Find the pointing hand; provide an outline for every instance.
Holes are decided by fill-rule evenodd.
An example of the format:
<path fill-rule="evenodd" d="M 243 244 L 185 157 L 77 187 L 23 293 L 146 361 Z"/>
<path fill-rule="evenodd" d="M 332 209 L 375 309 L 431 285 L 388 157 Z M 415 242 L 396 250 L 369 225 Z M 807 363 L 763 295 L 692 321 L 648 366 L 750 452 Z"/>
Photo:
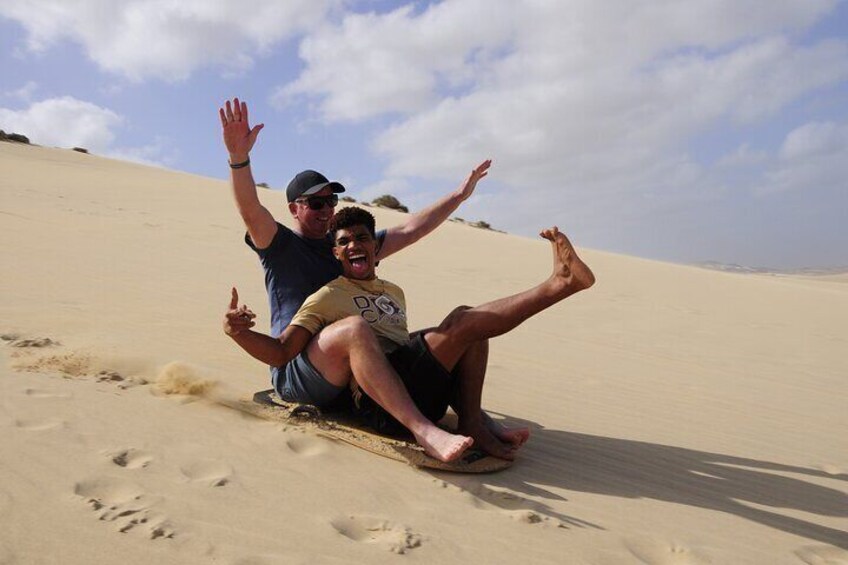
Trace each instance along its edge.
<path fill-rule="evenodd" d="M 253 320 L 256 316 L 246 305 L 238 306 L 238 294 L 237 289 L 233 287 L 228 310 L 225 315 L 224 324 L 224 333 L 232 337 L 253 327 L 255 323 Z"/>

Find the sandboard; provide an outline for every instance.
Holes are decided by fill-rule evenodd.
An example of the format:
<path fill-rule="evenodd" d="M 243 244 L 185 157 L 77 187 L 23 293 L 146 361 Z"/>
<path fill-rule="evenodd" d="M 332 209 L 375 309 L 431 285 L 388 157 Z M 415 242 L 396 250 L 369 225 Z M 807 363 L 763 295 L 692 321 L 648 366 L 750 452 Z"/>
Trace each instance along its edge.
<path fill-rule="evenodd" d="M 320 436 L 341 441 L 384 457 L 409 464 L 413 466 L 437 470 L 464 473 L 489 473 L 503 470 L 511 466 L 512 462 L 490 456 L 478 450 L 470 449 L 457 461 L 445 463 L 426 455 L 422 448 L 413 442 L 378 434 L 366 428 L 348 413 L 322 413 L 317 407 L 282 401 L 273 389 L 256 392 L 252 400 L 242 399 L 234 408 L 264 419 L 281 422 L 313 430 Z"/>

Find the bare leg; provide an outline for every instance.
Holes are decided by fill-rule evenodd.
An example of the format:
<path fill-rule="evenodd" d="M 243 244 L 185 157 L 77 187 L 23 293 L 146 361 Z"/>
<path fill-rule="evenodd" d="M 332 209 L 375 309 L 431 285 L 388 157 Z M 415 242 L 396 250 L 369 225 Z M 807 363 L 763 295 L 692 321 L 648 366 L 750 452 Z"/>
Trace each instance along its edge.
<path fill-rule="evenodd" d="M 488 341 L 484 340 L 476 342 L 469 347 L 454 368 L 453 373 L 459 381 L 459 388 L 457 396 L 451 404 L 458 416 L 458 432 L 473 438 L 475 447 L 497 457 L 510 460 L 514 459 L 518 444 L 498 437 L 487 424 L 491 420 L 480 410 L 482 391 L 488 358 Z M 469 307 L 459 307 L 465 309 Z"/>
<path fill-rule="evenodd" d="M 454 375 L 463 381 L 469 380 L 475 384 L 462 385 L 469 388 L 461 388 L 460 393 L 470 399 L 473 405 L 477 405 L 478 411 L 481 404 L 483 383 L 486 373 L 488 361 L 488 339 L 471 344 L 458 362 L 453 371 Z M 485 411 L 480 411 L 480 417 L 484 426 L 500 441 L 516 448 L 520 447 L 529 439 L 530 431 L 528 427 L 510 428 L 492 419 Z M 460 403 L 460 399 L 456 399 L 451 405 L 460 417 L 459 430 L 466 435 L 473 435 L 464 429 L 462 412 L 463 408 Z M 479 442 L 475 437 L 475 446 L 480 448 Z"/>
<path fill-rule="evenodd" d="M 331 383 L 337 386 L 347 386 L 351 378 L 356 378 L 358 384 L 369 396 L 409 430 L 428 455 L 443 461 L 451 461 L 459 458 L 473 442 L 473 438 L 462 435 L 452 434 L 438 427 L 421 414 L 394 370 L 387 360 L 368 324 L 361 317 L 350 317 L 335 323 L 322 330 L 307 346 L 306 352 L 314 367 Z"/>
<path fill-rule="evenodd" d="M 595 281 L 591 271 L 579 258 L 567 238 L 554 227 L 539 233 L 551 242 L 553 253 L 553 274 L 546 281 L 530 290 L 474 308 L 462 307 L 456 309 L 435 329 L 424 335 L 433 356 L 448 370 L 456 370 L 460 380 L 460 396 L 455 406 L 460 417 L 458 430 L 473 437 L 478 447 L 495 456 L 510 459 L 514 458 L 515 452 L 529 437 L 529 429 L 509 429 L 495 422 L 481 410 L 481 398 L 488 354 L 488 339 L 509 331 L 533 315 L 579 291 L 590 287 Z"/>
<path fill-rule="evenodd" d="M 472 343 L 501 335 L 515 328 L 528 318 L 581 290 L 588 288 L 594 284 L 594 276 L 588 266 L 580 260 L 566 236 L 553 227 L 541 232 L 540 236 L 550 241 L 553 252 L 553 273 L 547 280 L 533 288 L 509 297 L 497 300 L 469 309 L 456 309 L 434 330 L 426 334 L 425 338 L 434 356 L 450 371 Z"/>

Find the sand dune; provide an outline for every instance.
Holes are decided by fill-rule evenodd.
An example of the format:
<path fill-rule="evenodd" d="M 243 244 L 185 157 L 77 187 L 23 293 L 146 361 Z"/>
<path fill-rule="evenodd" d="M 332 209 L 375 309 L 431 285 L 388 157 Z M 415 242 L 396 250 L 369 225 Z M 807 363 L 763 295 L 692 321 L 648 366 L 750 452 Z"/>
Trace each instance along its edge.
<path fill-rule="evenodd" d="M 496 416 L 531 427 L 534 434 L 513 468 L 495 475 L 468 476 L 423 472 L 287 426 L 247 417 L 218 403 L 268 387 L 267 370 L 241 353 L 221 332 L 221 319 L 233 284 L 267 328 L 268 316 L 260 266 L 241 240 L 243 231 L 225 182 L 55 149 L 0 143 L 0 231 L 3 247 L 0 283 L 0 428 L 0 563 L 395 563 L 400 559 L 418 563 L 767 564 L 848 564 L 848 379 L 848 287 L 842 277 L 777 277 L 730 274 L 588 250 L 581 252 L 598 277 L 598 284 L 493 342 L 484 403 Z M 449 223 L 421 242 L 380 265 L 381 275 L 405 287 L 413 328 L 434 324 L 458 304 L 476 304 L 524 289 L 547 276 L 551 268 L 548 243 Z M 262 190 L 261 199 L 286 223 L 281 193 Z M 399 222 L 399 213 L 376 209 L 378 224 Z M 540 228 L 559 221 L 540 216 Z"/>

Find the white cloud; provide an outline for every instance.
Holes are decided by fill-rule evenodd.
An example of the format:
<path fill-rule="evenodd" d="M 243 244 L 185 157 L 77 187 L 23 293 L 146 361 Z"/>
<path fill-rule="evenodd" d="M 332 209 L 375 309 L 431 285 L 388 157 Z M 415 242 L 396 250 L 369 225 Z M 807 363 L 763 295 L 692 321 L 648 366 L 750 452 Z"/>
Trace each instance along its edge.
<path fill-rule="evenodd" d="M 419 11 L 407 7 L 387 14 L 350 14 L 337 24 L 320 28 L 303 43 L 300 54 L 307 66 L 296 80 L 282 87 L 278 96 L 288 102 L 306 100 L 324 122 L 356 121 L 389 113 L 394 122 L 377 134 L 372 147 L 386 161 L 385 176 L 457 179 L 482 157 L 494 158 L 489 190 L 505 191 L 465 203 L 463 215 L 483 217 L 499 227 L 527 232 L 544 216 L 572 221 L 585 230 L 632 229 L 659 214 L 695 214 L 700 204 L 753 185 L 728 186 L 728 180 L 748 182 L 752 175 L 721 176 L 691 155 L 691 141 L 719 127 L 741 130 L 771 120 L 795 101 L 848 80 L 848 41 L 799 39 L 838 4 L 833 0 L 771 2 L 766 10 L 759 0 L 697 0 L 673 3 L 577 0 L 569 2 L 484 2 L 480 0 L 448 0 Z M 760 181 L 770 156 L 757 146 L 735 156 L 758 168 Z"/>
<path fill-rule="evenodd" d="M 114 130 L 124 122 L 122 117 L 110 110 L 69 96 L 48 99 L 33 103 L 25 110 L 13 110 L 0 107 L 0 123 L 4 129 L 21 133 L 28 136 L 33 143 L 44 145 L 65 147 L 80 146 L 96 152 L 101 152 L 110 147 L 115 137 Z"/>
<path fill-rule="evenodd" d="M 38 88 L 38 84 L 33 81 L 29 81 L 19 88 L 3 92 L 4 96 L 14 98 L 28 103 L 31 100 L 33 95 Z"/>
<path fill-rule="evenodd" d="M 563 80 L 570 88 L 604 84 L 605 79 L 616 82 L 683 47 L 706 56 L 753 38 L 806 27 L 836 4 L 833 0 L 818 0 L 802 3 L 785 0 L 772 3 L 766 11 L 757 0 L 738 2 L 693 1 L 665 4 L 625 1 L 599 3 L 583 0 L 556 3 L 530 2 L 494 2 L 482 0 L 450 0 L 433 5 L 418 14 L 411 5 L 383 14 L 349 14 L 337 25 L 327 24 L 309 35 L 302 43 L 300 53 L 307 66 L 298 79 L 280 89 L 279 98 L 287 100 L 299 94 L 319 99 L 319 110 L 327 121 L 356 120 L 387 112 L 415 111 L 442 98 L 443 90 L 486 90 Z"/>
<path fill-rule="evenodd" d="M 539 184 L 615 176 L 618 171 L 642 169 L 646 160 L 668 159 L 678 163 L 683 156 L 674 154 L 680 141 L 722 118 L 749 122 L 772 114 L 809 91 L 848 78 L 848 45 L 831 41 L 802 48 L 775 34 L 810 24 L 833 5 L 833 1 L 775 3 L 766 11 L 756 2 L 694 2 L 657 8 L 652 4 L 620 3 L 614 7 L 587 2 L 499 4 L 470 0 L 442 2 L 416 14 L 409 6 L 386 14 L 348 15 L 338 26 L 327 25 L 305 40 L 300 51 L 308 66 L 297 80 L 281 89 L 278 97 L 311 96 L 325 121 L 358 120 L 384 113 L 409 113 L 377 137 L 375 149 L 389 160 L 387 175 L 450 176 L 485 155 L 494 156 L 511 184 Z"/>
<path fill-rule="evenodd" d="M 831 122 L 811 122 L 793 130 L 786 137 L 780 151 L 781 157 L 786 160 L 798 160 L 808 158 L 814 158 L 822 154 L 838 153 L 848 148 L 848 127 Z"/>
<path fill-rule="evenodd" d="M 658 74 L 660 95 L 665 95 L 689 106 L 693 119 L 705 122 L 725 114 L 742 123 L 755 121 L 774 114 L 789 103 L 806 93 L 824 86 L 835 84 L 848 77 L 848 44 L 843 41 L 824 41 L 810 47 L 794 45 L 785 37 L 768 36 L 761 39 L 738 46 L 724 54 L 712 57 L 701 54 L 674 58 L 667 62 L 660 62 Z"/>
<path fill-rule="evenodd" d="M 116 147 L 114 143 L 117 130 L 126 124 L 126 119 L 111 110 L 68 96 L 48 99 L 33 103 L 27 109 L 15 110 L 0 107 L 0 127 L 6 131 L 24 134 L 35 144 L 68 148 L 73 147 L 84 147 L 94 154 L 156 166 L 165 166 L 172 162 L 173 153 L 171 158 L 163 157 L 169 144 L 165 138 L 158 138 L 152 143 L 142 147 Z"/>
<path fill-rule="evenodd" d="M 541 182 L 571 177 L 579 171 L 601 178 L 611 169 L 641 168 L 646 159 L 657 159 L 676 151 L 681 141 L 721 119 L 755 120 L 771 115 L 803 94 L 827 84 L 833 84 L 848 77 L 848 48 L 844 43 L 792 49 L 781 39 L 767 39 L 712 57 L 706 54 L 652 61 L 652 68 L 587 68 L 582 72 L 525 74 L 522 81 L 507 71 L 508 79 L 459 97 L 447 98 L 386 130 L 377 140 L 376 150 L 390 158 L 389 174 L 445 174 L 489 151 L 514 174 L 513 182 Z"/>
<path fill-rule="evenodd" d="M 300 54 L 308 66 L 296 81 L 279 89 L 272 98 L 277 104 L 287 104 L 300 95 L 318 95 L 324 98 L 319 110 L 326 120 L 358 120 L 389 112 L 412 112 L 435 102 L 438 87 L 460 88 L 479 78 L 479 70 L 486 68 L 487 48 L 498 46 L 509 35 L 510 5 L 501 5 L 502 9 L 492 10 L 492 4 L 483 0 L 470 0 L 465 2 L 446 2 L 432 6 L 421 14 L 416 14 L 411 4 L 385 14 L 348 14 L 338 26 L 327 24 L 305 38 L 300 45 Z M 485 15 L 485 24 L 478 23 Z"/>
<path fill-rule="evenodd" d="M 738 147 L 735 151 L 724 156 L 718 161 L 719 168 L 724 168 L 728 169 L 761 165 L 769 160 L 769 154 L 765 151 L 752 149 L 749 143 L 744 143 Z"/>
<path fill-rule="evenodd" d="M 848 193 L 848 124 L 839 124 L 831 122 L 811 122 L 795 129 L 787 135 L 780 149 L 779 159 L 766 175 L 766 183 L 758 188 L 757 192 L 762 195 L 791 191 L 803 191 L 807 193 L 841 192 L 844 198 Z"/>
<path fill-rule="evenodd" d="M 133 80 L 155 77 L 170 80 L 186 79 L 195 69 L 206 67 L 222 67 L 232 72 L 250 68 L 255 56 L 264 53 L 275 43 L 308 29 L 322 19 L 337 2 L 333 0 L 289 0 L 282 2 L 207 0 L 109 0 L 82 0 L 71 2 L 60 0 L 33 0 L 24 3 L 12 0 L 0 1 L 0 15 L 18 21 L 28 32 L 27 44 L 30 51 L 43 51 L 66 39 L 81 44 L 89 57 L 105 70 L 123 75 Z"/>

